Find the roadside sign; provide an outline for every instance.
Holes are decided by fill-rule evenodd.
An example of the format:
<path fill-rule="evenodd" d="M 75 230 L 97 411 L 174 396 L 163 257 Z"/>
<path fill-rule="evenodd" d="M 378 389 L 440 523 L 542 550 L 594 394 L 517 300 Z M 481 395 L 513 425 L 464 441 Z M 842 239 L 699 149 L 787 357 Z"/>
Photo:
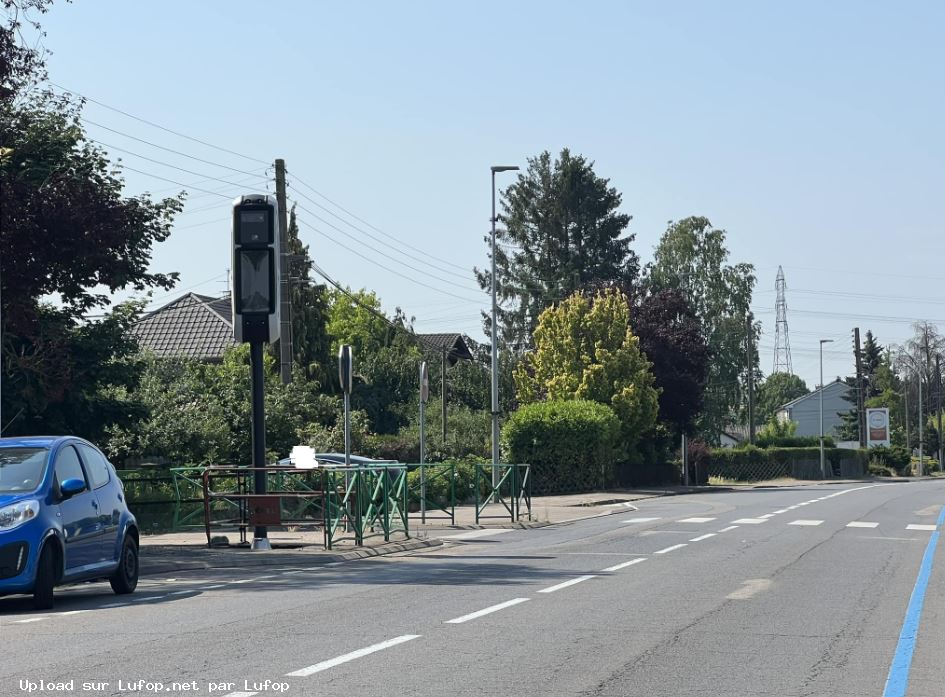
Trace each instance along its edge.
<path fill-rule="evenodd" d="M 346 394 L 352 393 L 353 379 L 353 353 L 352 348 L 349 344 L 344 344 L 339 347 L 338 361 L 339 379 L 342 391 Z"/>
<path fill-rule="evenodd" d="M 866 415 L 867 425 L 867 447 L 886 446 L 891 445 L 890 430 L 889 408 L 869 408 Z"/>
<path fill-rule="evenodd" d="M 429 381 L 427 363 L 423 361 L 420 367 L 420 396 L 421 402 L 426 403 L 429 398 Z"/>

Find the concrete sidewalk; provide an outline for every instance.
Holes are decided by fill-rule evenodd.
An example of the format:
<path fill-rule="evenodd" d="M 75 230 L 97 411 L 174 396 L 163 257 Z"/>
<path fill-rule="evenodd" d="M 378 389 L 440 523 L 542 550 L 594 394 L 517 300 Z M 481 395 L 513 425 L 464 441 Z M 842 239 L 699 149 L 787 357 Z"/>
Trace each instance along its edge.
<path fill-rule="evenodd" d="M 799 482 L 792 479 L 738 486 L 668 486 L 551 496 L 533 497 L 530 521 L 522 509 L 521 522 L 513 522 L 504 505 L 492 504 L 482 511 L 477 525 L 475 506 L 456 506 L 454 522 L 443 510 L 427 510 L 427 521 L 422 525 L 419 511 L 409 515 L 410 540 L 400 532 L 392 534 L 390 542 L 384 542 L 382 534 L 367 538 L 363 546 L 355 546 L 351 540 L 338 540 L 330 551 L 324 548 L 324 534 L 321 529 L 311 528 L 270 529 L 269 538 L 274 550 L 266 552 L 256 552 L 239 543 L 239 531 L 214 531 L 214 535 L 226 536 L 230 544 L 208 548 L 206 534 L 202 531 L 145 535 L 141 536 L 141 575 L 154 575 L 194 569 L 216 569 L 279 565 L 311 566 L 410 551 L 443 544 L 443 540 L 466 530 L 489 528 L 529 528 L 621 513 L 636 509 L 633 502 L 653 498 L 698 493 L 728 492 L 744 488 L 808 486 L 812 484 L 847 484 L 864 480 L 830 480 L 822 482 Z"/>

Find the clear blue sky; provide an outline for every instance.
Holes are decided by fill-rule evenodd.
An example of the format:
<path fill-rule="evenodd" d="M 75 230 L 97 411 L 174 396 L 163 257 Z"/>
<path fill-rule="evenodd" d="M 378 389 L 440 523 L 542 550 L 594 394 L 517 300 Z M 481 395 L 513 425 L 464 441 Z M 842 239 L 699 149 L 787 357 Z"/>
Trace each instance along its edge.
<path fill-rule="evenodd" d="M 355 238 L 347 238 L 304 211 L 301 220 L 398 273 L 366 262 L 305 226 L 302 234 L 317 262 L 346 285 L 376 289 L 388 310 L 398 305 L 415 318 L 418 331 L 463 331 L 481 339 L 478 311 L 488 303 L 464 268 L 488 263 L 482 236 L 489 228 L 489 165 L 520 164 L 541 151 L 568 147 L 596 161 L 596 170 L 622 192 L 639 256 L 647 262 L 668 220 L 699 213 L 727 231 L 732 261 L 754 263 L 759 280 L 754 305 L 764 325 L 760 367 L 770 373 L 774 340 L 774 283 L 778 264 L 786 270 L 794 370 L 812 386 L 818 379 L 817 339 L 837 339 L 824 356 L 826 377 L 852 373 L 851 330 L 872 328 L 882 343 L 902 342 L 910 333 L 908 318 L 933 319 L 945 331 L 945 137 L 942 125 L 945 112 L 945 4 L 939 2 L 653 3 L 619 2 L 338 3 L 79 0 L 55 5 L 44 21 L 52 81 L 131 114 L 264 161 L 283 156 L 290 172 L 290 197 Z M 219 294 L 229 258 L 228 200 L 194 191 L 173 235 L 155 254 L 155 269 L 181 271 L 181 288 Z M 89 103 L 85 116 L 103 126 L 239 170 L 262 173 L 265 165 L 213 150 Z M 148 157 L 240 184 L 251 177 L 160 150 L 89 124 L 91 137 Z M 390 239 L 354 219 L 349 221 L 404 253 L 400 254 L 318 209 L 300 194 L 333 208 L 302 185 L 302 181 L 394 238 Z M 180 182 L 198 182 L 197 176 L 114 151 L 131 167 Z M 179 186 L 128 171 L 128 193 L 173 191 Z M 398 262 L 426 268 L 429 261 L 407 244 L 438 258 L 427 288 L 414 283 L 423 276 Z M 246 188 L 209 181 L 196 186 L 233 195 Z M 395 258 L 386 260 L 357 239 Z"/>

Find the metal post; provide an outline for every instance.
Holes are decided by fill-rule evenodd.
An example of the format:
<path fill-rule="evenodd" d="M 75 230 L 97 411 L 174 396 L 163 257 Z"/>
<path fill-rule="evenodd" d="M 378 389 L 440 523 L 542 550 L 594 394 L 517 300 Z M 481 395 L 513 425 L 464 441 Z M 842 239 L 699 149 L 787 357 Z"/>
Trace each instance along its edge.
<path fill-rule="evenodd" d="M 497 172 L 512 171 L 518 170 L 518 166 L 491 166 L 492 193 L 491 238 L 491 373 L 492 382 L 491 389 L 492 419 L 492 484 L 494 490 L 498 483 L 498 476 L 497 465 L 499 461 L 499 409 L 498 386 L 498 354 L 497 309 L 496 246 L 496 201 L 495 176 Z"/>
<path fill-rule="evenodd" d="M 940 361 L 940 356 L 936 354 L 936 365 L 937 407 L 938 430 L 939 452 L 939 466 L 940 472 L 945 471 L 945 435 L 943 435 L 942 413 L 943 411 L 942 400 L 943 382 Z"/>
<path fill-rule="evenodd" d="M 275 159 L 276 193 L 280 228 L 279 232 L 281 248 L 279 263 L 281 273 L 280 284 L 280 336 L 279 340 L 280 348 L 280 376 L 283 384 L 291 383 L 293 353 L 291 332 L 292 332 L 290 282 L 288 260 L 290 252 L 288 244 L 287 213 L 285 175 L 285 164 L 283 159 Z"/>
<path fill-rule="evenodd" d="M 421 523 L 425 525 L 426 503 L 426 490 L 425 455 L 425 403 L 421 398 L 420 405 L 420 478 L 420 490 Z"/>
<path fill-rule="evenodd" d="M 348 468 L 351 466 L 351 443 L 350 420 L 350 394 L 345 391 L 344 396 L 344 457 L 345 467 Z"/>
<path fill-rule="evenodd" d="M 920 477 L 924 475 L 924 457 L 923 450 L 924 442 L 923 406 L 922 401 L 923 397 L 922 392 L 922 378 L 921 369 L 917 369 L 918 387 L 918 420 L 919 452 L 919 458 L 917 474 Z"/>
<path fill-rule="evenodd" d="M 755 440 L 754 407 L 754 382 L 753 367 L 752 344 L 752 318 L 750 312 L 746 321 L 746 341 L 747 363 L 748 372 L 747 376 L 748 400 L 748 433 L 749 443 L 753 444 Z"/>
<path fill-rule="evenodd" d="M 496 171 L 493 167 L 492 172 L 491 243 L 491 396 L 492 456 L 492 483 L 495 488 L 497 475 L 496 466 L 499 460 L 499 419 L 498 386 L 497 308 L 496 257 L 496 248 L 495 177 Z"/>
<path fill-rule="evenodd" d="M 689 481 L 688 458 L 687 438 L 684 432 L 681 437 L 681 457 L 683 469 L 683 480 L 684 486 L 688 487 L 690 483 Z"/>
<path fill-rule="evenodd" d="M 819 404 L 820 443 L 820 466 L 823 479 L 825 477 L 824 433 L 823 414 L 823 360 L 822 356 L 823 352 L 823 342 L 820 343 L 820 381 Z"/>
<path fill-rule="evenodd" d="M 263 342 L 250 342 L 252 427 L 252 465 L 254 469 L 254 494 L 259 495 L 265 495 L 267 488 L 265 452 L 264 376 L 263 365 Z M 254 538 L 252 544 L 252 550 L 266 550 L 271 549 L 266 526 L 256 525 L 254 529 Z"/>

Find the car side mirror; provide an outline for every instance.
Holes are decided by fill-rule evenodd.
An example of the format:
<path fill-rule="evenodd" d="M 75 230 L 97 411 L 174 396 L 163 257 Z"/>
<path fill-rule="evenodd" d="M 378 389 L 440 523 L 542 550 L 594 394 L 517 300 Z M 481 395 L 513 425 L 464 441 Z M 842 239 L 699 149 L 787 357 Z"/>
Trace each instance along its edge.
<path fill-rule="evenodd" d="M 83 480 L 76 478 L 72 478 L 64 481 L 60 486 L 60 490 L 63 500 L 70 498 L 82 492 L 86 489 L 86 485 Z"/>

